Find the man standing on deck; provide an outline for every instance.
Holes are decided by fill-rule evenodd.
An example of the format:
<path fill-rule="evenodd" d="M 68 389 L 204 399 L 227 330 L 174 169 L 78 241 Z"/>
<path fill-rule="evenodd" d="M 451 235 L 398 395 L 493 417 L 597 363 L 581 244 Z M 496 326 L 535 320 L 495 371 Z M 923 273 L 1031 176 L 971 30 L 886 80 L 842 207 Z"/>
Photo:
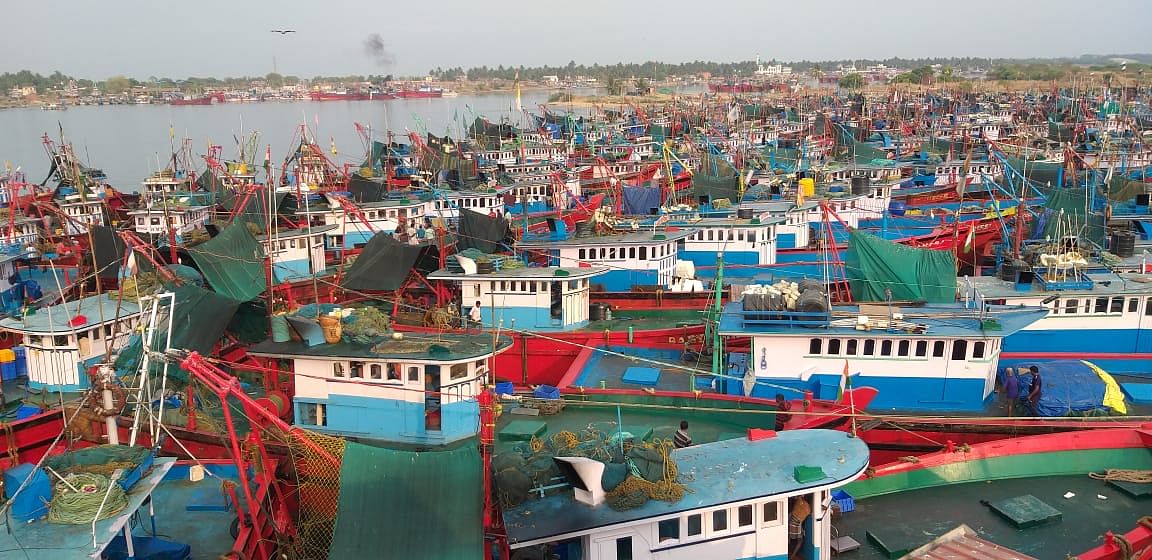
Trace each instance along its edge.
<path fill-rule="evenodd" d="M 1042 382 L 1039 370 L 1037 366 L 1034 365 L 1029 367 L 1029 370 L 1032 375 L 1032 378 L 1029 392 L 1027 398 L 1033 413 L 1036 414 L 1037 405 L 1042 393 Z"/>
<path fill-rule="evenodd" d="M 804 557 L 799 552 L 805 538 L 804 523 L 811 513 L 811 507 L 807 500 L 802 496 L 798 496 L 791 500 L 790 508 L 788 529 L 789 547 L 788 552 L 789 556 L 789 560 L 796 560 Z"/>
<path fill-rule="evenodd" d="M 477 300 L 468 315 L 469 320 L 475 328 L 480 329 L 482 326 L 481 302 Z"/>
<path fill-rule="evenodd" d="M 790 420 L 791 416 L 790 410 L 791 406 L 786 400 L 784 396 L 778 393 L 776 396 L 776 408 L 774 429 L 778 432 L 784 430 L 788 421 Z"/>
<path fill-rule="evenodd" d="M 692 445 L 692 439 L 688 432 L 688 423 L 686 420 L 682 420 L 679 427 L 674 436 L 673 441 L 676 448 L 684 448 Z"/>
<path fill-rule="evenodd" d="M 1007 403 L 1007 410 L 1009 418 L 1014 415 L 1014 407 L 1015 403 L 1019 398 L 1019 379 L 1015 372 L 1014 368 L 1006 368 L 1003 386 Z"/>

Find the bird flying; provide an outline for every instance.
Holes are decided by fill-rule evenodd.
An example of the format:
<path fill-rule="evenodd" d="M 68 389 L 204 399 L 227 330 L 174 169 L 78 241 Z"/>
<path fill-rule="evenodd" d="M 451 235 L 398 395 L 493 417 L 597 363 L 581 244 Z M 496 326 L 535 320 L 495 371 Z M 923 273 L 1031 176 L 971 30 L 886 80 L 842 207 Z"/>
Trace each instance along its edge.
<path fill-rule="evenodd" d="M 282 35 L 290 33 L 295 33 L 296 31 L 297 30 L 286 29 L 280 30 L 282 29 L 272 29 L 274 30 L 270 30 L 270 32 L 283 34 Z"/>

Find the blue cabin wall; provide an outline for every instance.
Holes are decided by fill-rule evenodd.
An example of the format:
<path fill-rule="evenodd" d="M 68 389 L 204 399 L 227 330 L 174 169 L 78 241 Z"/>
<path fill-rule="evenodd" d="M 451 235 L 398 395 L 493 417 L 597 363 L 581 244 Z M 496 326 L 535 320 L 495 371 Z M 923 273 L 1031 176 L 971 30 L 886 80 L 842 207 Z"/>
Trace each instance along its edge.
<path fill-rule="evenodd" d="M 306 258 L 301 259 L 289 260 L 277 260 L 274 265 L 273 270 L 277 281 L 282 282 L 311 277 L 310 266 L 310 261 Z"/>
<path fill-rule="evenodd" d="M 408 443 L 442 444 L 475 436 L 478 430 L 479 404 L 474 400 L 470 400 L 440 405 L 441 428 L 438 432 L 425 430 L 425 404 L 421 402 L 409 402 L 392 399 L 330 394 L 329 399 L 299 398 L 294 399 L 294 419 L 296 425 L 322 432 Z M 326 404 L 326 422 L 324 426 L 316 426 L 302 422 L 302 403 Z"/>
<path fill-rule="evenodd" d="M 562 319 L 558 317 L 553 318 L 549 308 L 515 306 L 501 307 L 494 311 L 481 297 L 481 321 L 485 327 L 501 326 L 505 328 L 512 328 L 515 320 L 515 328 L 531 328 L 535 330 L 562 331 L 579 329 L 587 324 L 587 320 L 567 325 L 562 325 Z M 465 305 L 462 311 L 462 316 L 467 317 L 472 307 Z"/>

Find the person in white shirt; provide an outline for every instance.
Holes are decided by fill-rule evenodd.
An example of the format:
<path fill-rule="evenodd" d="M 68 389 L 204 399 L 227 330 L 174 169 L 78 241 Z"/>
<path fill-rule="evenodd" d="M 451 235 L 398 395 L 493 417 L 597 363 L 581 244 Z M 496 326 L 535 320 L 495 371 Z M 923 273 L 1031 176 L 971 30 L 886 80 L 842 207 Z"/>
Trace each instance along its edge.
<path fill-rule="evenodd" d="M 472 324 L 477 328 L 481 328 L 481 321 L 482 317 L 481 310 L 481 303 L 478 299 L 474 305 L 469 312 L 468 317 Z"/>

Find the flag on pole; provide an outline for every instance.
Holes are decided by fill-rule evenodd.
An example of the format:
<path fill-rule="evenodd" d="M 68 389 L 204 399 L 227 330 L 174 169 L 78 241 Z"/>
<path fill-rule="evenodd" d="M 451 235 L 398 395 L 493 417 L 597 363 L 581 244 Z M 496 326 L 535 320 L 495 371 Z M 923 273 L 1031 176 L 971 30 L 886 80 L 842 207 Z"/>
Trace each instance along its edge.
<path fill-rule="evenodd" d="M 271 160 L 272 158 L 270 145 L 268 145 L 266 151 L 264 162 L 264 166 L 266 173 L 269 178 L 271 177 L 271 168 L 272 164 Z"/>
<path fill-rule="evenodd" d="M 974 225 L 970 225 L 969 229 L 964 245 L 964 252 L 967 253 L 972 252 L 974 244 L 975 236 L 975 231 L 976 229 Z"/>
<path fill-rule="evenodd" d="M 850 388 L 849 369 L 848 359 L 845 359 L 843 372 L 840 381 L 838 393 L 837 402 L 841 402 L 844 396 Z"/>

